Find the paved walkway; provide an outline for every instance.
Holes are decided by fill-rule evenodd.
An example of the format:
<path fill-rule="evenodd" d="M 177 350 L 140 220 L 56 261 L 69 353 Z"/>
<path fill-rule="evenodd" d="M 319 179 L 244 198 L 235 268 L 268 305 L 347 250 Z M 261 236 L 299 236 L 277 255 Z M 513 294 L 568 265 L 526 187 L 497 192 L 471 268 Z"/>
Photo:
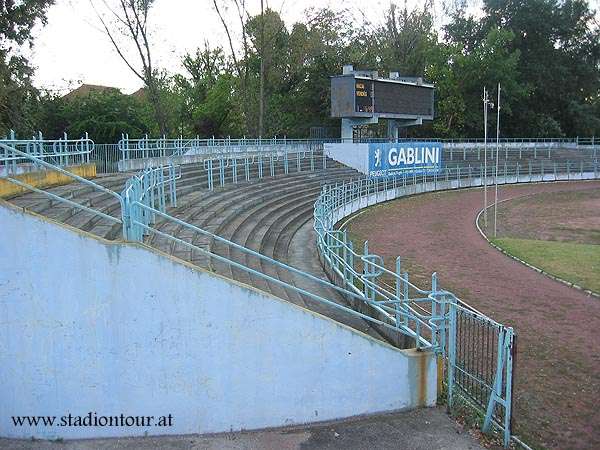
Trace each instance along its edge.
<path fill-rule="evenodd" d="M 437 271 L 441 287 L 453 291 L 469 303 L 496 320 L 515 328 L 518 338 L 516 369 L 515 421 L 516 429 L 535 444 L 558 449 L 600 449 L 600 301 L 534 271 L 504 255 L 487 244 L 475 227 L 475 218 L 484 203 L 481 188 L 458 191 L 421 195 L 380 205 L 352 220 L 349 229 L 354 238 L 369 239 L 369 250 L 385 257 L 387 265 L 392 266 L 394 258 L 399 254 L 417 285 L 428 286 L 431 272 Z M 501 198 L 511 198 L 536 192 L 600 189 L 600 182 L 572 182 L 500 187 Z"/>
<path fill-rule="evenodd" d="M 146 438 L 108 439 L 69 441 L 61 442 L 0 440 L 0 449 L 23 450 L 35 449 L 44 450 L 227 450 L 304 450 L 319 449 L 360 450 L 484 450 L 474 438 L 447 416 L 442 408 L 430 408 L 405 412 L 359 418 L 345 421 L 325 423 L 311 426 L 297 427 L 254 432 L 231 433 L 209 436 L 189 436 Z"/>

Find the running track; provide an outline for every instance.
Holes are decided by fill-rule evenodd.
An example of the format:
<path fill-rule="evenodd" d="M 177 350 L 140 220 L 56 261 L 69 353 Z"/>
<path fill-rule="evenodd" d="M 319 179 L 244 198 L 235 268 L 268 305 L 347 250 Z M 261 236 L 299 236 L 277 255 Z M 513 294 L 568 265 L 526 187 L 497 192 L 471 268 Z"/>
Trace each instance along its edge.
<path fill-rule="evenodd" d="M 515 430 L 533 444 L 556 449 L 600 449 L 600 300 L 555 281 L 513 260 L 491 247 L 480 235 L 475 225 L 475 218 L 482 207 L 483 193 L 481 188 L 449 192 L 426 194 L 387 203 L 357 217 L 350 224 L 351 234 L 360 238 L 368 238 L 370 251 L 384 256 L 387 265 L 392 266 L 394 258 L 399 254 L 418 284 L 436 270 L 441 287 L 452 291 L 473 306 L 500 322 L 514 327 L 518 337 L 515 396 Z M 600 182 L 570 182 L 500 187 L 500 199 L 513 198 L 530 193 L 595 189 L 600 189 Z"/>

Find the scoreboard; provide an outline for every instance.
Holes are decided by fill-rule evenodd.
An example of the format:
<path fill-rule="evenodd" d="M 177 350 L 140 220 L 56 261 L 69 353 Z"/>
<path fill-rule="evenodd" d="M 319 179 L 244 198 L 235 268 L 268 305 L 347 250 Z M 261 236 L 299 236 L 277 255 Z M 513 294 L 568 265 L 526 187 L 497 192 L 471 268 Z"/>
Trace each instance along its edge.
<path fill-rule="evenodd" d="M 416 79 L 410 81 L 397 79 L 371 78 L 350 74 L 331 77 L 331 116 L 345 118 L 375 117 L 395 119 L 420 119 L 433 120 L 434 112 L 434 86 Z"/>
<path fill-rule="evenodd" d="M 374 113 L 374 83 L 370 80 L 355 80 L 355 112 Z"/>

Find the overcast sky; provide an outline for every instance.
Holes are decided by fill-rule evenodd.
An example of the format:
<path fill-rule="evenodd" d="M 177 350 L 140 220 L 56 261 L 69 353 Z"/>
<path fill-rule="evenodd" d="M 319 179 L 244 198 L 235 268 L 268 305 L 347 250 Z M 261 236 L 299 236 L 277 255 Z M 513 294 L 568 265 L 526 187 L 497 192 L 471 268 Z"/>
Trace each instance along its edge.
<path fill-rule="evenodd" d="M 31 61 L 36 67 L 35 85 L 63 92 L 82 83 L 97 84 L 121 88 L 126 94 L 136 90 L 142 85 L 120 59 L 112 47 L 106 36 L 99 28 L 100 24 L 88 0 L 56 0 L 56 4 L 48 10 L 48 25 L 35 31 L 36 39 Z M 173 72 L 181 70 L 180 64 L 181 58 L 185 53 L 193 51 L 207 40 L 212 44 L 227 46 L 226 36 L 212 5 L 212 0 L 156 0 L 148 25 L 152 31 L 151 41 L 155 65 Z M 303 19 L 305 8 L 330 6 L 337 10 L 344 7 L 350 10 L 357 20 L 364 14 L 370 21 L 378 21 L 389 6 L 391 0 L 266 0 L 271 9 L 279 10 L 288 25 Z M 260 0 L 247 0 L 248 8 L 252 14 L 259 12 Z M 407 0 L 409 9 L 423 4 L 424 0 Z M 438 18 L 443 14 L 439 5 L 434 13 Z M 100 7 L 103 0 L 94 0 Z M 235 19 L 233 15 L 229 17 L 232 24 Z M 481 0 L 472 0 L 476 5 Z M 596 5 L 600 0 L 592 0 Z M 395 2 L 403 5 L 402 0 Z M 110 3 L 116 0 L 105 0 Z"/>
<path fill-rule="evenodd" d="M 32 62 L 37 68 L 35 82 L 36 86 L 63 91 L 70 87 L 76 87 L 80 82 L 118 87 L 128 94 L 142 85 L 119 58 L 105 35 L 99 28 L 100 24 L 88 0 L 58 0 L 48 11 L 48 24 L 43 28 L 37 30 Z M 215 45 L 227 45 L 226 36 L 212 5 L 212 0 L 157 0 L 151 12 L 150 25 L 152 32 L 153 57 L 157 60 L 157 66 L 173 71 L 180 71 L 180 60 L 185 53 L 192 52 L 206 40 Z M 281 10 L 285 21 L 289 24 L 302 19 L 305 8 L 331 6 L 338 8 L 342 5 L 353 10 L 355 16 L 360 17 L 359 5 L 368 5 L 366 13 L 374 19 L 389 5 L 389 0 L 270 0 L 269 5 L 276 10 Z M 247 0 L 251 14 L 259 11 L 260 0 Z M 98 5 L 102 6 L 102 0 L 95 0 Z"/>

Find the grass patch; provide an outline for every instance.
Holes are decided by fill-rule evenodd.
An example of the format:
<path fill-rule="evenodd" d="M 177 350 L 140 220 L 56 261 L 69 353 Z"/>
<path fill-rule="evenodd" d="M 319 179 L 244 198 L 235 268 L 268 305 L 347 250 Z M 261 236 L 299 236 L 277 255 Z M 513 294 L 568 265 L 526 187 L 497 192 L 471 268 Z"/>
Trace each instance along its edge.
<path fill-rule="evenodd" d="M 535 266 L 553 275 L 595 292 L 600 292 L 600 245 L 565 242 L 510 238 L 491 239 L 497 245 L 510 254 Z"/>

